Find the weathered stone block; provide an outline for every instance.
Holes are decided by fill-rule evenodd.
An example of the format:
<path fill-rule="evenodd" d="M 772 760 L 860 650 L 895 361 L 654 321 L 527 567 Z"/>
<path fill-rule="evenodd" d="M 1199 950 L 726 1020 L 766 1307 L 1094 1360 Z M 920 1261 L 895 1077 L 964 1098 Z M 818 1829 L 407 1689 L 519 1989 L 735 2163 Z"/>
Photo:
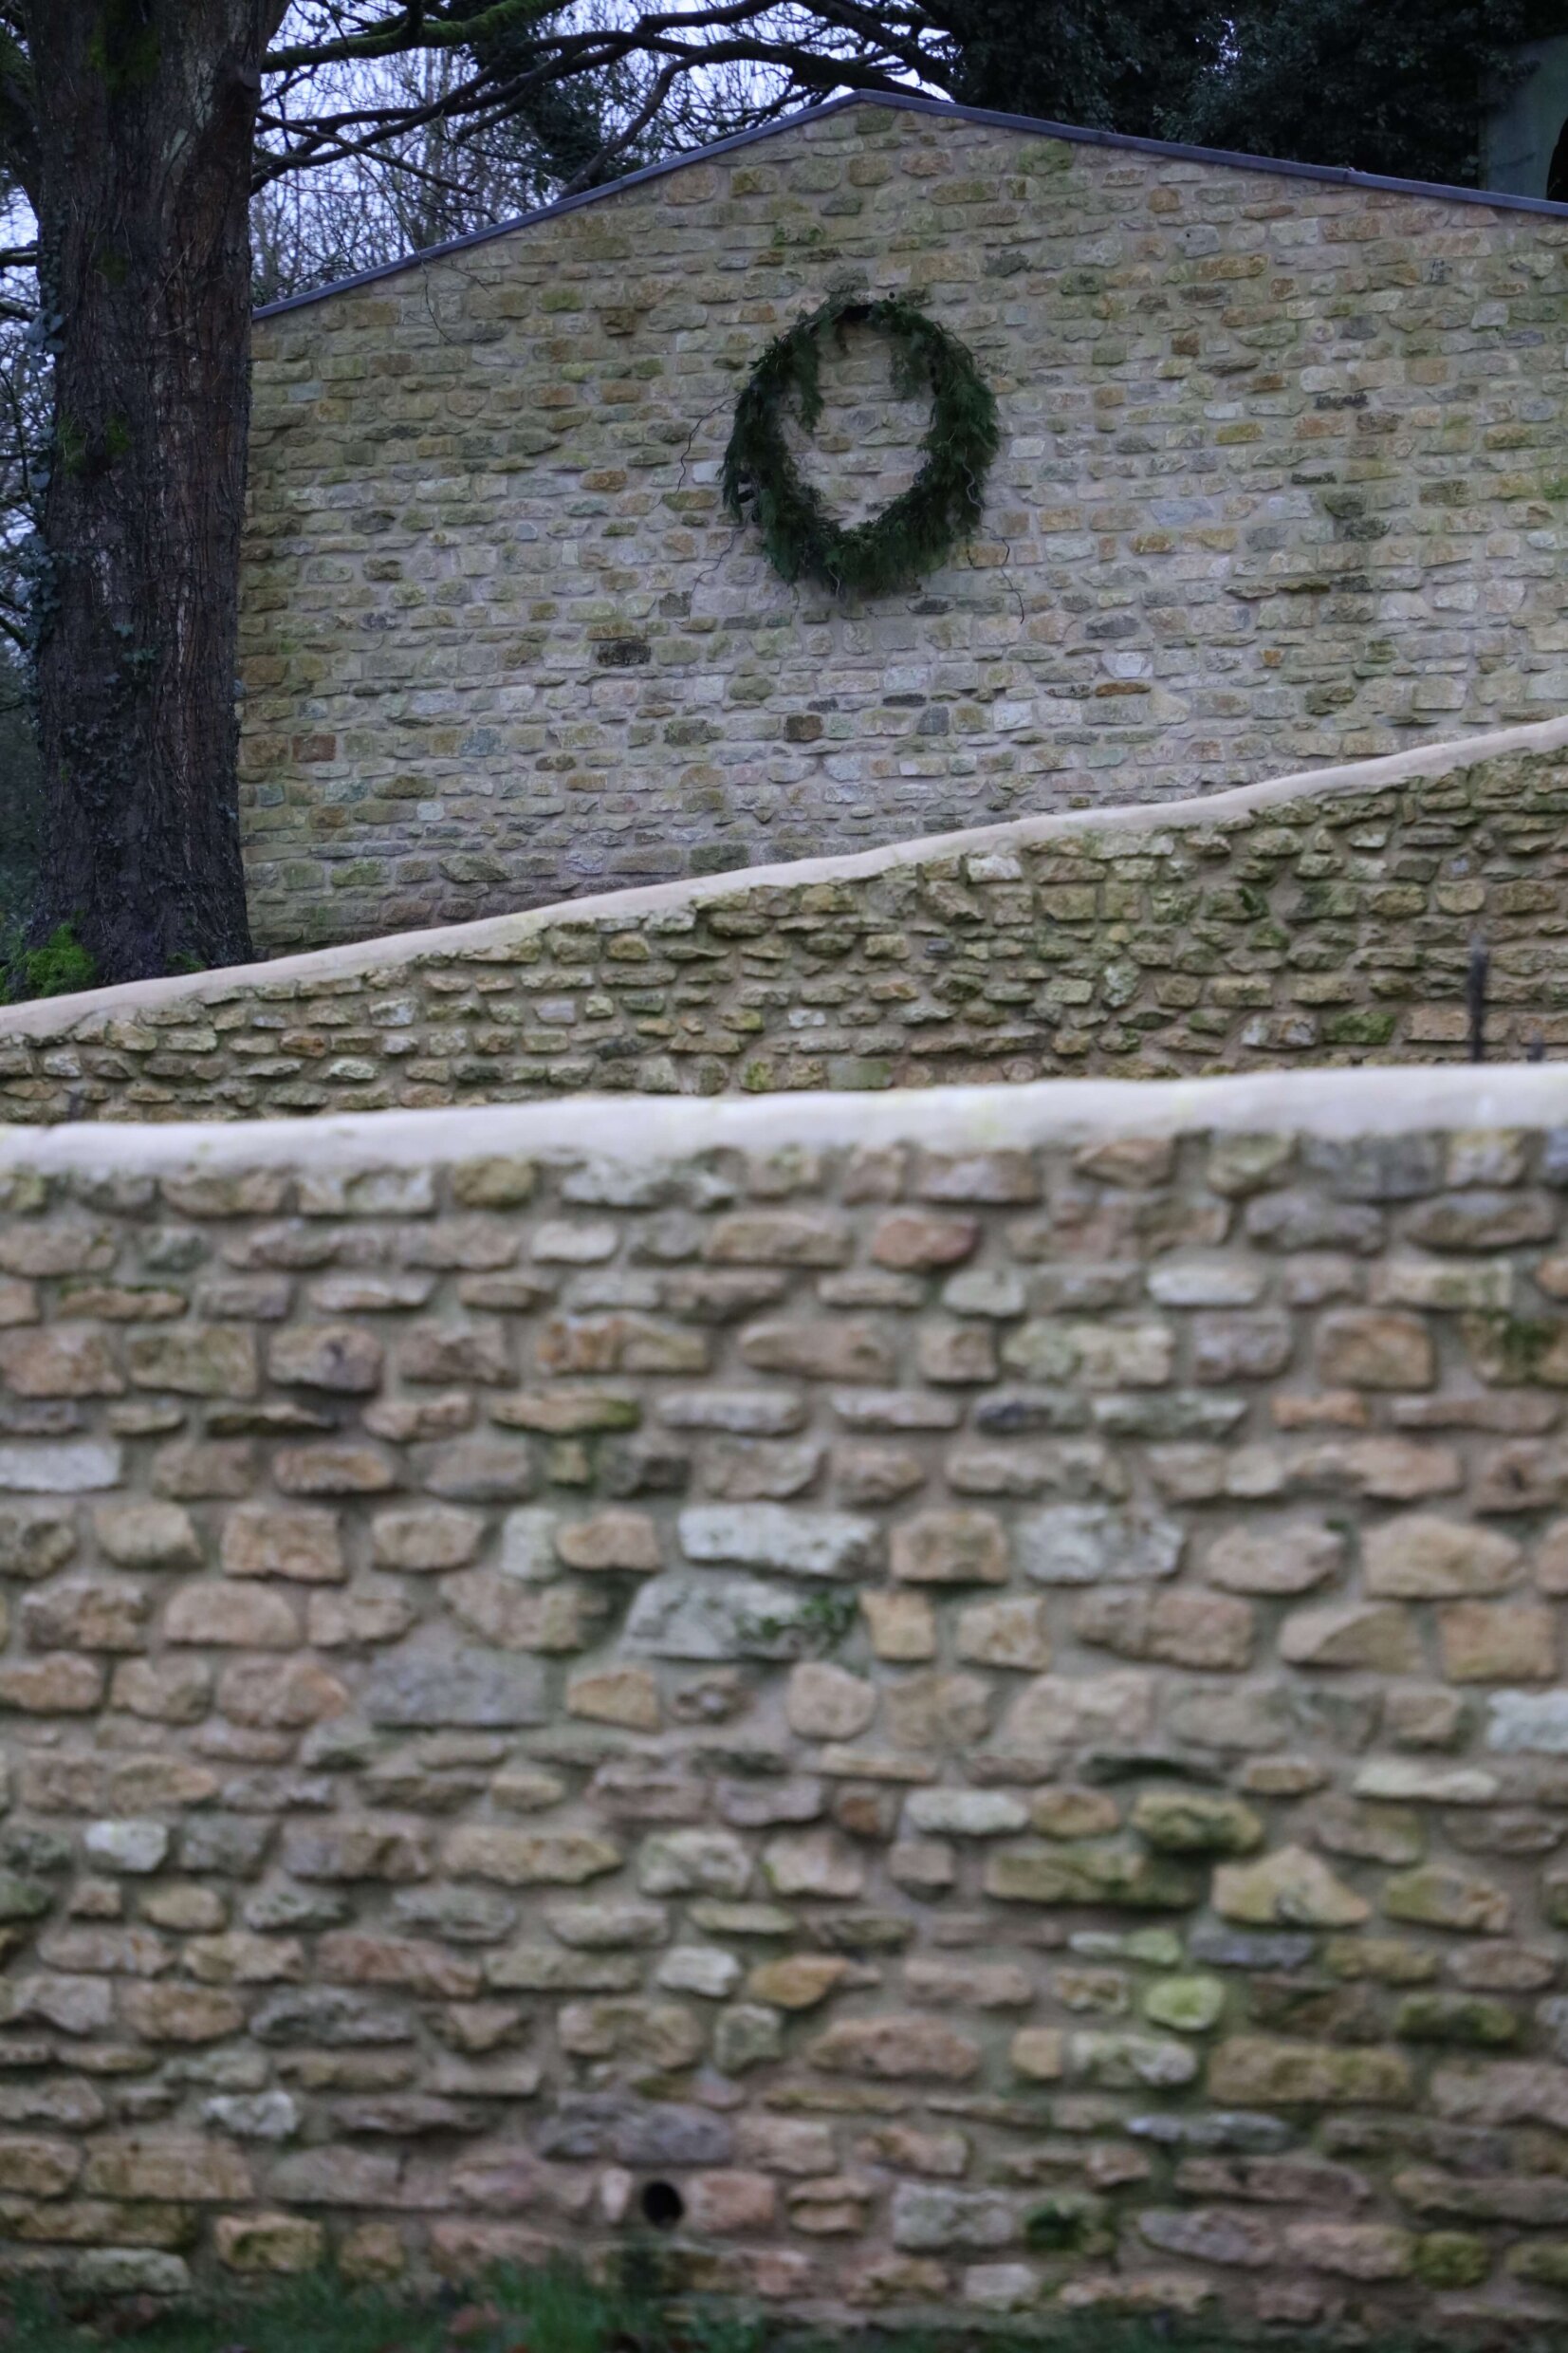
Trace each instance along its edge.
<path fill-rule="evenodd" d="M 1204 1568 L 1209 1582 L 1230 1591 L 1259 1595 L 1292 1596 L 1314 1589 L 1337 1577 L 1344 1558 L 1344 1537 L 1337 1529 L 1309 1522 L 1276 1523 L 1261 1514 L 1224 1532 L 1208 1547 Z"/>
<path fill-rule="evenodd" d="M 479 1730 L 510 1729 L 546 1721 L 545 1688 L 541 1669 L 533 1659 L 500 1656 L 452 1641 L 433 1628 L 378 1660 L 364 1680 L 361 1704 L 370 1723 L 392 1729 L 428 1729 L 447 1727 Z"/>
<path fill-rule="evenodd" d="M 1385 1883 L 1382 1907 L 1389 1918 L 1468 1933 L 1494 1936 L 1507 1934 L 1512 1924 L 1513 1906 L 1505 1891 L 1484 1880 L 1445 1865 L 1430 1864 L 1395 1875 Z"/>
<path fill-rule="evenodd" d="M 507 1885 L 575 1884 L 618 1869 L 623 1859 L 619 1846 L 605 1838 L 578 1832 L 531 1832 L 474 1824 L 453 1830 L 446 1840 L 443 1851 L 444 1865 L 457 1877 L 474 1877 Z"/>
<path fill-rule="evenodd" d="M 243 1506 L 226 1515 L 219 1554 L 225 1575 L 239 1578 L 282 1578 L 313 1584 L 341 1582 L 347 1575 L 337 1514 L 324 1509 L 304 1507 L 275 1510 L 260 1506 Z"/>
<path fill-rule="evenodd" d="M 1090 1680 L 1069 1676 L 1046 1675 L 1033 1678 L 1008 1705 L 996 1737 L 998 1752 L 1049 1765 L 1064 1752 L 1092 1742 L 1136 1742 L 1147 1733 L 1153 1720 L 1154 1694 L 1153 1680 L 1140 1673 L 1118 1670 Z"/>
<path fill-rule="evenodd" d="M 984 1881 L 986 1894 L 1002 1901 L 1050 1905 L 1104 1905 L 1134 1910 L 1186 1910 L 1201 1900 L 1201 1882 L 1180 1867 L 1133 1847 L 1067 1843 L 1058 1845 L 999 1849 L 987 1854 Z"/>
<path fill-rule="evenodd" d="M 306 1387 L 345 1395 L 373 1394 L 380 1385 L 383 1358 L 383 1346 L 375 1334 L 357 1325 L 298 1324 L 277 1333 L 267 1343 L 267 1361 L 269 1379 L 282 1385 Z"/>
<path fill-rule="evenodd" d="M 1363 1544 L 1364 1581 L 1368 1594 L 1379 1599 L 1410 1601 L 1496 1594 L 1517 1584 L 1523 1573 L 1522 1547 L 1506 1533 L 1490 1528 L 1471 1526 L 1425 1513 L 1408 1513 L 1368 1531 Z"/>
<path fill-rule="evenodd" d="M 192 1584 L 181 1586 L 170 1598 L 163 1614 L 163 1637 L 171 1643 L 249 1648 L 290 1649 L 300 1642 L 302 1628 L 296 1606 L 288 1597 L 265 1587 Z"/>
<path fill-rule="evenodd" d="M 873 1650 L 878 1659 L 892 1663 L 919 1663 L 934 1658 L 936 1648 L 935 1620 L 931 1604 L 924 1597 L 913 1593 L 864 1591 L 858 1598 Z"/>
<path fill-rule="evenodd" d="M 300 2273 L 317 2270 L 323 2262 L 327 2246 L 323 2225 L 306 2217 L 266 2212 L 253 2214 L 218 2217 L 213 2230 L 213 2251 L 226 2269 L 243 2273 Z"/>
<path fill-rule="evenodd" d="M 1316 1369 L 1325 1385 L 1379 1390 L 1423 1390 L 1432 1386 L 1435 1360 L 1431 1335 L 1418 1317 L 1393 1311 L 1342 1309 L 1325 1316 L 1319 1329 Z"/>
<path fill-rule="evenodd" d="M 112 1584 L 83 1580 L 57 1583 L 24 1598 L 20 1620 L 28 1647 L 35 1650 L 76 1650 L 136 1653 L 147 1650 L 152 1605 L 145 1591 L 122 1583 Z"/>
<path fill-rule="evenodd" d="M 875 1524 L 857 1515 L 791 1510 L 776 1505 L 693 1507 L 680 1513 L 680 1546 L 689 1560 L 702 1564 L 728 1564 L 812 1578 L 843 1578 L 854 1574 L 868 1565 L 876 1535 Z"/>
<path fill-rule="evenodd" d="M 190 1515 L 180 1505 L 151 1500 L 132 1500 L 96 1506 L 92 1515 L 94 1535 L 99 1548 L 116 1566 L 133 1569 L 191 1570 L 203 1566 L 202 1545 Z"/>
<path fill-rule="evenodd" d="M 1036 1674 L 1051 1665 L 1052 1653 L 1046 1603 L 1039 1599 L 1018 1598 L 970 1605 L 959 1613 L 955 1640 L 956 1656 L 971 1664 Z M 878 1656 L 890 1655 L 879 1649 Z"/>
<path fill-rule="evenodd" d="M 1342 1882 L 1319 1858 L 1298 1845 L 1282 1847 L 1255 1862 L 1221 1864 L 1215 1871 L 1212 1897 L 1214 1908 L 1223 1917 L 1246 1923 L 1340 1928 L 1361 1924 L 1371 1917 L 1371 1905 Z"/>
<path fill-rule="evenodd" d="M 786 1689 L 786 1714 L 791 1730 L 804 1739 L 851 1740 L 867 1728 L 876 1713 L 877 1697 L 874 1685 L 828 1662 L 802 1662 L 791 1670 Z"/>
<path fill-rule="evenodd" d="M 565 1702 L 567 1714 L 581 1718 L 618 1726 L 631 1731 L 656 1732 L 663 1720 L 658 1682 L 647 1670 L 628 1665 L 575 1676 L 567 1685 Z"/>
<path fill-rule="evenodd" d="M 1219 2043 L 1212 2055 L 1208 2080 L 1210 2098 L 1264 2107 L 1305 2105 L 1403 2105 L 1411 2100 L 1413 2081 L 1409 2063 L 1400 2053 L 1383 2049 L 1350 2049 L 1308 2043 L 1278 2042 L 1256 2036 L 1237 2036 Z"/>
<path fill-rule="evenodd" d="M 260 1382 L 255 1334 L 242 1325 L 217 1325 L 203 1326 L 192 1325 L 173 1330 L 131 1334 L 126 1343 L 126 1357 L 131 1380 L 136 1386 L 201 1398 L 247 1399 L 255 1397 Z"/>
<path fill-rule="evenodd" d="M 993 1513 L 968 1510 L 944 1511 L 932 1510 L 899 1523 L 894 1529 L 891 1544 L 892 1576 L 906 1584 L 1005 1584 L 1008 1573 L 1007 1541 L 1002 1524 Z"/>
<path fill-rule="evenodd" d="M 1032 1514 L 1018 1523 L 1015 1539 L 1019 1564 L 1025 1577 L 1043 1584 L 1082 1584 L 1107 1581 L 1159 1580 L 1177 1573 L 1186 1534 L 1179 1523 L 1164 1517 L 1140 1518 L 1098 1505 L 1063 1505 Z"/>
<path fill-rule="evenodd" d="M 1293 1613 L 1280 1632 L 1280 1658 L 1292 1665 L 1319 1669 L 1364 1669 L 1395 1676 L 1420 1673 L 1424 1662 L 1418 1633 L 1409 1611 L 1399 1606 L 1346 1603 Z"/>
<path fill-rule="evenodd" d="M 1248 1854 L 1264 1843 L 1264 1822 L 1255 1810 L 1238 1798 L 1187 1789 L 1155 1789 L 1141 1791 L 1133 1809 L 1132 1825 L 1150 1844 L 1166 1853 L 1229 1856 Z"/>
<path fill-rule="evenodd" d="M 958 2190 L 932 2183 L 904 2182 L 895 2189 L 892 2213 L 892 2235 L 895 2246 L 908 2250 L 926 2251 L 998 2249 L 1017 2242 L 1020 2233 L 1020 2217 L 1015 2200 L 997 2192 Z"/>
<path fill-rule="evenodd" d="M 1120 1656 L 1199 1669 L 1238 1670 L 1250 1663 L 1254 1640 L 1253 1612 L 1247 1601 L 1227 1595 L 1179 1590 L 1153 1593 L 1144 1588 L 1109 1586 L 1079 1601 L 1074 1614 L 1074 1630 L 1079 1641 L 1111 1649 Z"/>
<path fill-rule="evenodd" d="M 1437 1614 L 1445 1676 L 1452 1682 L 1492 1681 L 1497 1682 L 1549 1681 L 1557 1675 L 1557 1631 L 1554 1612 L 1546 1606 L 1479 1602 L 1450 1603 Z"/>
<path fill-rule="evenodd" d="M 839 2021 L 807 2047 L 809 2063 L 821 2071 L 885 2081 L 920 2080 L 967 2083 L 980 2070 L 981 2051 L 972 2041 L 937 2017 L 919 2013 L 889 2013 L 870 2019 Z"/>

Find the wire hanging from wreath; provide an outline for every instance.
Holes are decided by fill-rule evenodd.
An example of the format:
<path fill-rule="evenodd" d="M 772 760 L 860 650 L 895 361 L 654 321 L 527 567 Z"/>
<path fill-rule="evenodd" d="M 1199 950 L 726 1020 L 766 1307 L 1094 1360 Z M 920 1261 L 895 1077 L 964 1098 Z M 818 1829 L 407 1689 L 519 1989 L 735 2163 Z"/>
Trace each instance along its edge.
<path fill-rule="evenodd" d="M 936 568 L 982 516 L 985 480 L 1001 442 L 996 399 L 966 347 L 906 295 L 876 299 L 839 292 L 776 340 L 763 354 L 737 403 L 723 472 L 724 503 L 739 522 L 749 506 L 770 560 L 786 582 L 811 575 L 835 589 L 873 595 L 909 584 Z M 805 481 L 784 435 L 784 419 L 792 395 L 802 428 L 811 434 L 821 417 L 821 354 L 823 336 L 835 329 L 841 343 L 851 324 L 880 331 L 891 341 L 893 387 L 903 398 L 931 392 L 932 416 L 920 446 L 924 461 L 913 482 L 877 515 L 851 528 L 834 523 L 818 492 Z"/>

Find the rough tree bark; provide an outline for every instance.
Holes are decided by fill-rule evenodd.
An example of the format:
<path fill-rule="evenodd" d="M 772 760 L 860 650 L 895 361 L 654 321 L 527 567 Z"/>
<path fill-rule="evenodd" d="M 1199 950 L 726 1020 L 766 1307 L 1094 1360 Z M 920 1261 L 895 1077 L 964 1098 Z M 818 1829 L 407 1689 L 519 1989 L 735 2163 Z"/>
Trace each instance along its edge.
<path fill-rule="evenodd" d="M 241 961 L 250 950 L 238 840 L 235 691 L 238 580 L 249 415 L 250 273 L 248 202 L 261 63 L 285 0 L 30 0 L 28 24 L 36 146 L 25 176 L 38 215 L 41 289 L 56 366 L 56 443 L 46 500 L 38 687 L 47 816 L 34 941 L 67 920 L 107 981 Z"/>

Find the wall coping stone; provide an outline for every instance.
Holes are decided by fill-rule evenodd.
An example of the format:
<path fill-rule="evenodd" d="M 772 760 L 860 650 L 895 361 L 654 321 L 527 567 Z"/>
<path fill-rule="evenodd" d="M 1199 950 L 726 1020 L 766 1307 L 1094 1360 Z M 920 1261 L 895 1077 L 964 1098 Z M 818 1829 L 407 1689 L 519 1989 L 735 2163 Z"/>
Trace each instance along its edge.
<path fill-rule="evenodd" d="M 81 1018 L 169 1004 L 212 1005 L 267 983 L 335 979 L 454 956 L 482 959 L 488 951 L 540 932 L 710 906 L 761 888 L 793 889 L 866 879 L 906 867 L 1075 836 L 1209 828 L 1289 803 L 1366 794 L 1516 754 L 1547 753 L 1568 747 L 1568 714 L 1528 725 L 1474 733 L 1362 761 L 1303 770 L 1188 799 L 1035 815 L 836 857 L 769 864 L 575 899 L 461 924 L 374 937 L 290 957 L 139 981 L 0 1009 L 0 1039 L 51 1036 L 68 1032 Z"/>
<path fill-rule="evenodd" d="M 630 1164 L 680 1160 L 725 1149 L 759 1154 L 783 1147 L 873 1148 L 903 1141 L 952 1152 L 1079 1145 L 1107 1137 L 1289 1131 L 1319 1137 L 1568 1126 L 1568 1065 L 1500 1065 L 1484 1066 L 1319 1068 L 1171 1081 L 1069 1080 L 903 1091 L 693 1098 L 579 1097 L 567 1101 L 259 1121 L 0 1127 L 0 1176 L 12 1171 L 153 1174 L 307 1164 L 312 1170 L 440 1165 L 489 1155 L 584 1158 Z"/>

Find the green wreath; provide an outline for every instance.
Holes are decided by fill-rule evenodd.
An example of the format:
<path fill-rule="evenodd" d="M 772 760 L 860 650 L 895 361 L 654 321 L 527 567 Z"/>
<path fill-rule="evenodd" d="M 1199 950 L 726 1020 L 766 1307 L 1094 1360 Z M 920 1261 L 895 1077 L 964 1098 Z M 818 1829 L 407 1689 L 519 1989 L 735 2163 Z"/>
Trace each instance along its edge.
<path fill-rule="evenodd" d="M 1001 442 L 996 399 L 965 346 L 905 295 L 871 300 L 842 292 L 799 322 L 766 349 L 740 398 L 723 467 L 724 504 L 739 522 L 749 503 L 770 561 L 787 582 L 809 574 L 835 589 L 873 595 L 909 584 L 937 567 L 982 515 L 985 479 Z M 892 344 L 892 382 L 901 397 L 931 393 L 933 410 L 921 448 L 925 459 L 914 481 L 877 516 L 849 528 L 837 525 L 798 468 L 782 431 L 785 403 L 793 394 L 801 425 L 810 434 L 821 416 L 821 343 L 827 329 L 842 333 L 853 323 L 885 332 Z"/>

